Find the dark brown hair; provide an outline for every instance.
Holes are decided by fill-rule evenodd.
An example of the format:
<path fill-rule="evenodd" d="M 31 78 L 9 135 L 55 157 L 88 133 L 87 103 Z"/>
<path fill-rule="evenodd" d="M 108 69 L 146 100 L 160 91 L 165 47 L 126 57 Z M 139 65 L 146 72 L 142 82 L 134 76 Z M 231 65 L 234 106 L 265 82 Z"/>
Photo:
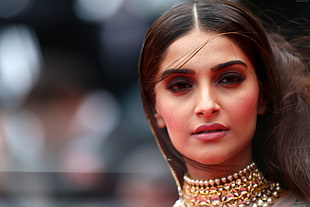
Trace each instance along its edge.
<path fill-rule="evenodd" d="M 198 26 L 200 30 L 216 32 L 224 35 L 232 40 L 249 58 L 253 63 L 260 87 L 260 93 L 266 105 L 267 112 L 263 115 L 258 117 L 257 127 L 253 142 L 253 159 L 270 179 L 278 181 L 286 188 L 294 191 L 304 198 L 310 198 L 309 152 L 310 128 L 306 126 L 310 121 L 309 87 L 305 78 L 306 65 L 299 56 L 285 40 L 275 35 L 268 34 L 260 22 L 253 14 L 231 1 L 219 0 L 199 0 L 197 1 L 185 1 L 165 13 L 151 26 L 146 35 L 142 49 L 139 64 L 139 76 L 141 95 L 146 116 L 162 151 L 168 161 L 179 184 L 183 184 L 183 176 L 186 171 L 185 158 L 173 146 L 166 130 L 158 127 L 154 116 L 155 112 L 154 104 L 155 100 L 154 88 L 159 67 L 168 47 L 176 40 Z M 197 20 L 193 11 L 195 7 L 197 12 Z"/>

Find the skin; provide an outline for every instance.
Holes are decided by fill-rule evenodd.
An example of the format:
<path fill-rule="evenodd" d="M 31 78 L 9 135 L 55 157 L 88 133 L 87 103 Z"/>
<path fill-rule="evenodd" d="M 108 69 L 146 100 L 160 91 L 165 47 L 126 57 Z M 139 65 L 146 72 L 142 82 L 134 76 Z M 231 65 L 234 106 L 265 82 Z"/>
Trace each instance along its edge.
<path fill-rule="evenodd" d="M 223 35 L 194 29 L 189 33 L 181 37 L 170 45 L 161 63 L 157 77 L 160 81 L 155 85 L 155 99 L 156 117 L 158 126 L 162 128 L 166 127 L 173 145 L 180 153 L 189 158 L 204 164 L 227 166 L 223 170 L 209 171 L 198 169 L 187 163 L 188 173 L 192 178 L 201 179 L 206 179 L 224 176 L 232 172 L 240 170 L 251 162 L 251 142 L 256 126 L 257 114 L 263 113 L 264 106 L 260 102 L 260 93 L 257 79 L 253 65 L 246 55 L 229 39 Z M 217 123 L 226 127 L 227 131 L 220 137 L 211 133 L 211 139 L 203 140 L 193 136 L 193 131 L 200 125 Z M 180 67 L 180 63 L 185 60 L 190 53 L 207 41 L 207 42 L 198 53 Z"/>

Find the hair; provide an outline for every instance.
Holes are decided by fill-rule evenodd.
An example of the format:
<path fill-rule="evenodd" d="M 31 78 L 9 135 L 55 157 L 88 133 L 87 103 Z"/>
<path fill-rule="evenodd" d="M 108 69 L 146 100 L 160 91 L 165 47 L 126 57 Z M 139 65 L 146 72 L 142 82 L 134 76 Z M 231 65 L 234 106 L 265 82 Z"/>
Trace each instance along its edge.
<path fill-rule="evenodd" d="M 156 77 L 162 60 L 166 53 L 168 47 L 176 40 L 197 27 L 201 30 L 225 35 L 239 47 L 249 58 L 254 66 L 260 89 L 260 93 L 266 105 L 266 113 L 257 117 L 257 126 L 253 140 L 253 159 L 268 178 L 280 182 L 283 187 L 294 192 L 302 198 L 310 199 L 310 176 L 309 172 L 310 158 L 309 152 L 310 140 L 310 127 L 307 126 L 310 121 L 310 103 L 308 70 L 309 64 L 285 39 L 278 35 L 267 33 L 259 19 L 251 13 L 234 2 L 222 0 L 199 0 L 197 1 L 185 1 L 166 12 L 150 27 L 146 34 L 142 48 L 139 63 L 139 79 L 141 95 L 144 109 L 147 119 L 156 138 L 159 146 L 167 160 L 179 187 L 183 184 L 183 176 L 186 171 L 185 161 L 201 167 L 206 167 L 181 155 L 173 146 L 166 128 L 158 128 L 155 116 L 155 95 L 154 88 L 156 84 Z"/>

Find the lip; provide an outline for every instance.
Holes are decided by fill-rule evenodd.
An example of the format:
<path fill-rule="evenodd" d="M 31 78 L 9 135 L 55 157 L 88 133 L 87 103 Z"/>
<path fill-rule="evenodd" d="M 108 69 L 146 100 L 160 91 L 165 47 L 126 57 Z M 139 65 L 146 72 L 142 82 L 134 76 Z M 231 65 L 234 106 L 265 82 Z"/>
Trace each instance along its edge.
<path fill-rule="evenodd" d="M 214 123 L 210 124 L 204 124 L 199 126 L 192 132 L 192 136 L 202 141 L 216 141 L 220 139 L 226 135 L 228 133 L 229 129 L 229 128 L 221 124 L 217 123 Z"/>

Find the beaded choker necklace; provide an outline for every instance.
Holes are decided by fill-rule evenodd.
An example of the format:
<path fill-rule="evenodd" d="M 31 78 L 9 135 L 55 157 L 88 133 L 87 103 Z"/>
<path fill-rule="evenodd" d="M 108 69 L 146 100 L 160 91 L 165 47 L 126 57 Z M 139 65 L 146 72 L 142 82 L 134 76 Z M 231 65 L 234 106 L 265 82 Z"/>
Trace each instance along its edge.
<path fill-rule="evenodd" d="M 220 179 L 200 180 L 196 180 L 192 179 L 187 175 L 184 176 L 183 194 L 181 199 L 176 202 L 175 207 L 237 207 L 235 206 L 244 207 L 248 206 L 255 207 L 260 206 L 267 207 L 272 206 L 274 199 L 279 197 L 280 188 L 278 183 L 271 182 L 266 180 L 261 172 L 256 166 L 254 162 L 239 172 Z"/>

